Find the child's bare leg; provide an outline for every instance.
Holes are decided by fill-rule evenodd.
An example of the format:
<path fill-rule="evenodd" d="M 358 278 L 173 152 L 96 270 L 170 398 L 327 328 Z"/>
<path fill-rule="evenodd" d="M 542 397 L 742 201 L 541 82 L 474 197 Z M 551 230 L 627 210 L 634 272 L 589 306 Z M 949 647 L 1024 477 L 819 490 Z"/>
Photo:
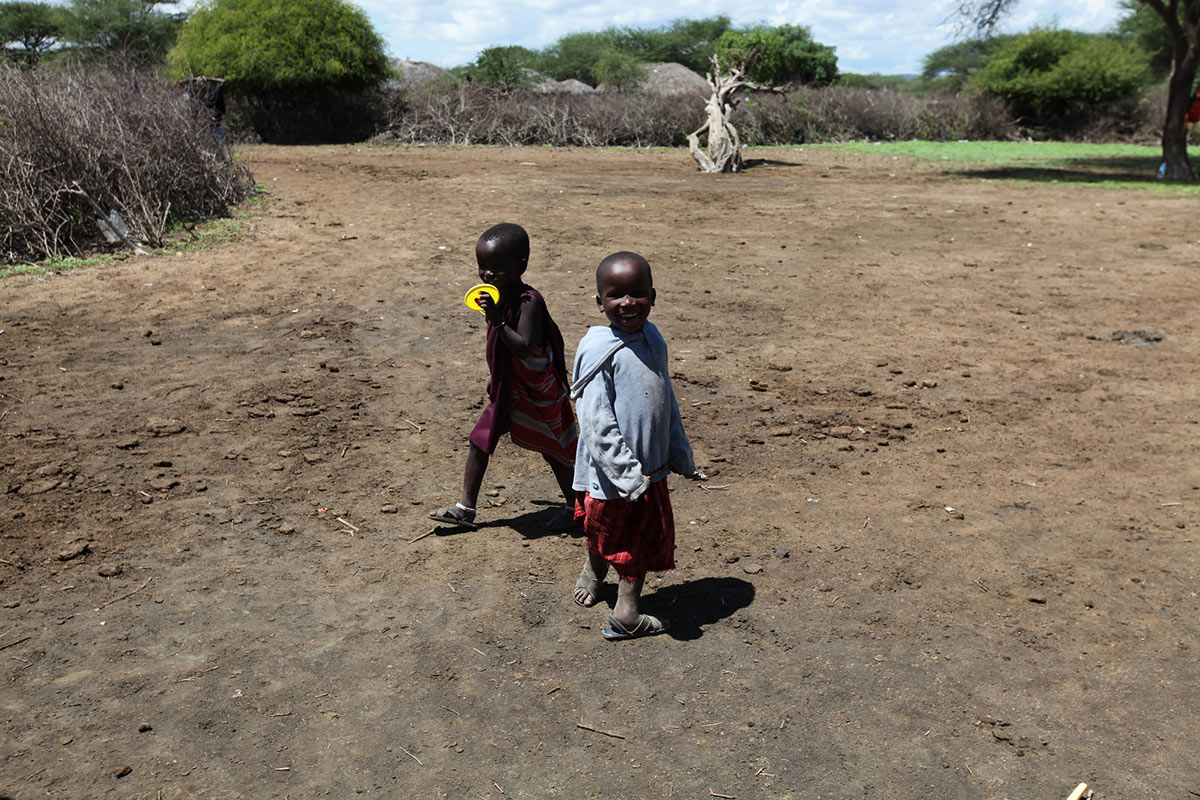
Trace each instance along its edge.
<path fill-rule="evenodd" d="M 561 492 L 567 505 L 573 508 L 575 501 L 575 497 L 576 493 L 572 486 L 574 478 L 574 470 L 573 466 L 569 466 L 561 463 L 548 456 L 542 455 L 553 471 Z"/>
<path fill-rule="evenodd" d="M 645 576 L 634 579 L 621 578 L 618 583 L 618 590 L 617 601 L 611 616 L 623 625 L 629 628 L 636 626 L 640 619 L 639 602 Z"/>
<path fill-rule="evenodd" d="M 477 508 L 478 498 L 484 476 L 490 460 L 490 455 L 472 443 L 469 448 L 464 474 L 462 493 L 459 502 L 468 508 L 473 509 Z"/>

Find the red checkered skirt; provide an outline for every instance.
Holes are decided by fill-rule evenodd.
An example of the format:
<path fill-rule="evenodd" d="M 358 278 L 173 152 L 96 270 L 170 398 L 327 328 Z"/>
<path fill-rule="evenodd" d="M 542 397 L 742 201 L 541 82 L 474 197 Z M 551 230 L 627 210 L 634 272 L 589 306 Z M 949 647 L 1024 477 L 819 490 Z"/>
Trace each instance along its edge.
<path fill-rule="evenodd" d="M 593 498 L 589 493 L 577 493 L 574 517 L 582 526 L 587 536 L 589 551 L 602 557 L 613 566 L 618 576 L 628 579 L 643 578 L 649 571 L 662 571 L 674 569 L 675 527 L 666 479 L 654 482 L 637 501 Z"/>

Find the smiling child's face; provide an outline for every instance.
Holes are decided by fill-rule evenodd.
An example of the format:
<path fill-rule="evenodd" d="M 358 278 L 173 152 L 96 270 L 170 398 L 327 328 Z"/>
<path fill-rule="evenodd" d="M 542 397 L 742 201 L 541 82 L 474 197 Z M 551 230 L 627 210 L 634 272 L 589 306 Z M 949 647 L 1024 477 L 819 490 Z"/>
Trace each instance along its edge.
<path fill-rule="evenodd" d="M 641 330 L 654 304 L 655 296 L 650 269 L 645 262 L 633 260 L 622 260 L 602 266 L 597 276 L 597 304 L 612 326 L 626 333 L 635 333 Z"/>
<path fill-rule="evenodd" d="M 480 281 L 496 286 L 503 296 L 510 289 L 520 284 L 526 265 L 526 261 L 518 257 L 500 240 L 479 241 L 475 251 L 478 267 L 478 273 Z"/>

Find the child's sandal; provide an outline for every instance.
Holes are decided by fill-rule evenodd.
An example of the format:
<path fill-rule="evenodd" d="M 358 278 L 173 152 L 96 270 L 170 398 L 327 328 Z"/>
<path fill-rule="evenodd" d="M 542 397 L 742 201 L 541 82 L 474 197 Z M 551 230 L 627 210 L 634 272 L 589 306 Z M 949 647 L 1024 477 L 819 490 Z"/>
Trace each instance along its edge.
<path fill-rule="evenodd" d="M 474 522 L 476 509 L 467 507 L 460 503 L 457 503 L 453 506 L 441 508 L 429 515 L 432 520 L 444 524 L 464 527 L 474 530 L 479 527 Z"/>

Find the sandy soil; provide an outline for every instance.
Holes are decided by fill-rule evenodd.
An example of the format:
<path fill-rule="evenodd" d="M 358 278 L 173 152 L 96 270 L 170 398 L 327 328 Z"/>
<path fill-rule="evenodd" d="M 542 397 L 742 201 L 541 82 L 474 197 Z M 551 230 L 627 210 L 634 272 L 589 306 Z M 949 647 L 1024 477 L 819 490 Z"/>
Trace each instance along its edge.
<path fill-rule="evenodd" d="M 0 712 L 0 796 L 85 798 L 386 797 L 459 798 L 1060 798 L 1084 780 L 1103 798 L 1182 798 L 1200 794 L 1197 506 L 1200 502 L 1200 252 L 1194 199 L 1071 185 L 1019 185 L 879 156 L 792 149 L 753 152 L 754 167 L 739 176 L 701 176 L 684 152 L 364 147 L 252 149 L 247 157 L 273 198 L 251 211 L 249 236 L 223 249 L 117 262 L 40 281 L 5 280 L 0 323 Z M 429 534 L 428 511 L 457 497 L 468 431 L 484 399 L 483 318 L 463 307 L 476 235 L 501 219 L 525 224 L 535 246 L 527 280 L 544 292 L 570 346 L 600 317 L 591 298 L 594 264 L 612 250 L 636 249 L 653 263 L 660 300 L 652 317 L 672 345 L 675 385 L 707 486 L 674 480 L 679 569 L 647 582 L 647 606 L 675 622 L 671 635 L 613 645 L 599 635 L 609 603 L 581 610 L 568 597 L 585 552 L 582 538 L 548 533 L 557 488 L 540 458 L 504 443 L 491 464 L 480 531 Z"/>

